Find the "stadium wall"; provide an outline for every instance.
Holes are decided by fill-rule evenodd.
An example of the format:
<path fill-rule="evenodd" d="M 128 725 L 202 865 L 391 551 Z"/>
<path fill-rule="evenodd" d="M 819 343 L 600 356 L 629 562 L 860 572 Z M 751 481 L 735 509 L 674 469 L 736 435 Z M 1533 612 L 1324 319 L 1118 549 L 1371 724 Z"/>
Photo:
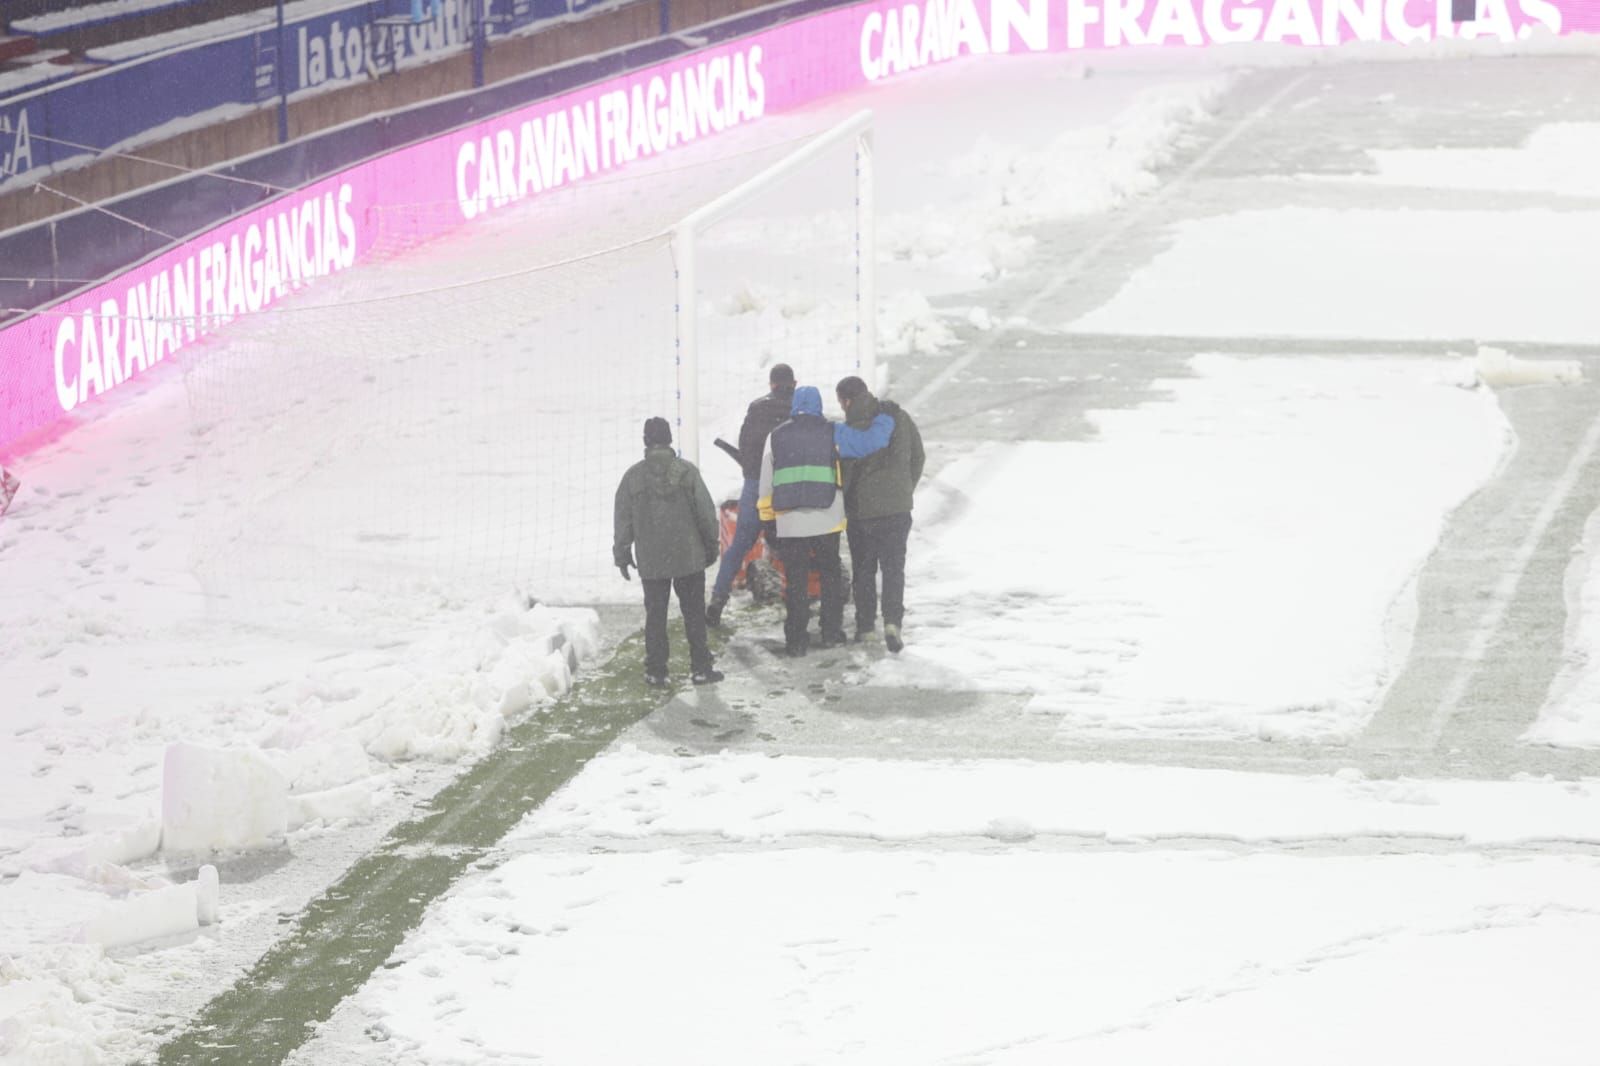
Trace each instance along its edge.
<path fill-rule="evenodd" d="M 691 51 L 706 40 L 721 41 L 818 9 L 840 5 L 841 0 L 792 0 L 743 14 L 760 0 L 631 0 L 537 32 L 497 40 L 484 59 L 490 87 L 474 91 L 471 54 L 456 54 L 376 79 L 296 99 L 286 107 L 290 143 L 280 146 L 276 107 L 247 109 L 238 117 L 211 121 L 161 140 L 139 142 L 134 156 L 110 153 L 83 165 L 48 172 L 38 186 L 22 185 L 0 196 L 0 261 L 12 269 L 0 270 L 0 323 L 26 309 L 42 307 L 82 287 L 84 279 L 102 279 L 277 194 L 274 189 L 297 188 L 362 159 L 560 92 Z M 713 25 L 694 25 L 696 42 L 660 35 L 661 20 L 674 27 L 714 14 L 724 16 Z M 0 106 L 0 151 L 6 151 L 8 132 Z M 208 172 L 174 180 L 184 169 Z"/>
<path fill-rule="evenodd" d="M 95 154 L 85 147 L 125 144 L 185 120 L 204 125 L 245 109 L 275 108 L 282 96 L 288 103 L 470 49 L 476 31 L 473 16 L 479 2 L 490 5 L 490 43 L 559 23 L 567 26 L 605 9 L 621 6 L 624 0 L 436 0 L 431 17 L 413 24 L 377 24 L 399 0 L 356 0 L 330 7 L 319 0 L 301 0 L 285 5 L 285 24 L 279 28 L 271 6 L 221 23 L 89 50 L 86 59 L 109 64 L 96 72 L 57 66 L 63 77 L 0 98 L 0 188 L 27 183 Z"/>
<path fill-rule="evenodd" d="M 590 83 L 395 150 L 385 150 L 386 131 L 362 134 L 365 122 L 325 149 L 365 160 L 265 205 L 256 206 L 110 280 L 0 330 L 0 455 L 25 450 L 85 407 L 246 314 L 261 312 L 318 278 L 352 268 L 373 248 L 380 208 L 409 204 L 451 203 L 455 220 L 463 224 L 523 200 L 859 86 L 974 53 L 1030 53 L 1123 47 L 1188 46 L 1251 40 L 1319 46 L 1366 40 L 1410 42 L 1459 35 L 1514 41 L 1541 27 L 1559 33 L 1600 31 L 1600 10 L 1584 0 L 1480 0 L 1479 22 L 1454 26 L 1449 0 L 1155 0 L 925 0 L 921 4 L 872 0 L 767 27 L 684 55 L 650 62 L 648 48 L 608 60 L 646 59 L 624 74 L 594 68 Z M 493 108 L 493 93 L 435 105 Z M 417 111 L 388 116 L 396 126 L 420 120 Z"/>

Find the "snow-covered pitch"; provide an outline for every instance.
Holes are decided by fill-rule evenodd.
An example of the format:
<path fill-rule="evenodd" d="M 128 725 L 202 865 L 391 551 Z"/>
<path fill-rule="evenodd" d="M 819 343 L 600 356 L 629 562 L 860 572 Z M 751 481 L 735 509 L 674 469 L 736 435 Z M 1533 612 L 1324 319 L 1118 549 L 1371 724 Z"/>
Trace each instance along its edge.
<path fill-rule="evenodd" d="M 560 697 L 602 650 L 599 601 L 636 605 L 637 586 L 574 561 L 566 607 L 531 601 L 522 548 L 547 520 L 514 497 L 606 492 L 671 383 L 670 362 L 627 346 L 644 323 L 670 338 L 670 263 L 652 233 L 814 130 L 866 104 L 877 113 L 881 345 L 891 387 L 929 439 L 931 479 L 919 490 L 905 653 L 849 650 L 826 701 L 747 657 L 718 690 L 684 694 L 601 756 L 504 841 L 494 868 L 470 873 L 297 1056 L 298 1063 L 438 1063 L 538 1056 L 565 1063 L 1342 1061 L 1587 1062 L 1600 930 L 1593 778 L 1485 772 L 1496 780 L 1395 778 L 1362 739 L 1404 670 L 1433 649 L 1421 576 L 1458 514 L 1531 453 L 1550 454 L 1517 542 L 1481 546 L 1497 567 L 1460 609 L 1464 658 L 1490 659 L 1559 502 L 1600 446 L 1580 423 L 1567 449 L 1535 433 L 1591 408 L 1600 191 L 1573 179 L 1600 156 L 1595 102 L 1557 84 L 1595 56 L 1482 58 L 1373 48 L 1355 65 L 1269 50 L 978 59 L 915 75 L 718 141 L 715 149 L 412 249 L 319 287 L 280 317 L 236 329 L 31 457 L 0 535 L 7 615 L 0 642 L 0 1056 L 26 1063 L 134 1061 L 213 993 L 190 975 L 237 973 L 312 894 L 518 716 Z M 704 423 L 726 437 L 765 377 L 767 327 L 832 320 L 805 291 L 838 274 L 845 206 L 820 182 L 753 212 L 722 235 L 730 277 L 751 253 L 795 272 L 708 302 L 729 357 Z M 1576 755 L 1600 740 L 1597 529 L 1579 519 L 1565 562 L 1567 624 L 1547 639 L 1560 665 L 1544 706 L 1516 707 L 1529 725 L 1493 756 Z M 1426 143 L 1456 120 L 1446 87 L 1487 77 L 1527 96 L 1468 142 Z M 288 861 L 250 882 L 195 877 L 215 846 Z M 474 514 L 438 476 L 444 448 L 490 487 Z M 1462 712 L 1469 670 L 1435 691 L 1424 746 Z M 385 535 L 375 499 L 418 508 L 405 540 Z M 735 603 L 732 652 L 749 651 L 764 622 Z M 572 543 L 605 527 L 584 505 L 553 532 Z M 613 465 L 575 488 L 567 474 L 586 447 Z M 329 346 L 360 352 L 372 380 L 338 374 Z M 703 449 L 715 491 L 737 485 L 731 463 Z M 365 544 L 382 580 L 343 563 L 350 543 Z M 306 398 L 284 414 L 267 401 L 298 386 Z M 830 385 L 821 354 L 801 379 Z"/>

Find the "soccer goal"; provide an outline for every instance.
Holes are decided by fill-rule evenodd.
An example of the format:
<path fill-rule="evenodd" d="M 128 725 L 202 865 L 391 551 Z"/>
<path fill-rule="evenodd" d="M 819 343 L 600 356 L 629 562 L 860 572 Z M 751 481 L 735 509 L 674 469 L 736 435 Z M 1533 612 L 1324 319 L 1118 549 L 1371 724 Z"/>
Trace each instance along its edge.
<path fill-rule="evenodd" d="M 391 209 L 379 221 L 384 253 L 376 262 L 332 277 L 269 312 L 242 318 L 184 357 L 185 382 L 197 433 L 202 499 L 195 567 L 214 605 L 256 619 L 273 605 L 345 603 L 408 584 L 444 597 L 510 585 L 547 602 L 599 602 L 637 597 L 610 564 L 613 493 L 625 469 L 642 456 L 641 424 L 652 415 L 669 417 L 681 453 L 703 464 L 713 495 L 736 494 L 741 472 L 710 443 L 736 436 L 747 402 L 765 390 L 768 367 L 786 361 L 831 404 L 838 377 L 875 372 L 871 117 L 866 112 L 819 132 L 813 119 L 782 117 L 682 149 L 655 162 L 540 197 L 452 229 L 442 224 L 446 204 Z"/>

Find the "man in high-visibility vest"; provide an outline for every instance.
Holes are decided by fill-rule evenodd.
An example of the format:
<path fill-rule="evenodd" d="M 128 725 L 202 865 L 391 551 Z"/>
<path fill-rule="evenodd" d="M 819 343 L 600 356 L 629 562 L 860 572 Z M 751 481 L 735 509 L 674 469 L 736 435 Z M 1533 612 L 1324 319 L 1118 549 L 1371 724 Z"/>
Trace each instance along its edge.
<path fill-rule="evenodd" d="M 785 649 L 790 656 L 803 656 L 809 647 L 809 574 L 814 568 L 820 575 L 820 646 L 829 647 L 843 643 L 843 588 L 839 540 L 845 527 L 844 504 L 833 426 L 823 415 L 819 389 L 803 385 L 795 390 L 790 419 L 773 429 L 762 463 L 758 508 L 763 521 L 776 520 L 778 553 L 785 574 Z"/>
<path fill-rule="evenodd" d="M 843 617 L 844 593 L 839 548 L 840 533 L 845 529 L 844 503 L 835 434 L 840 427 L 823 417 L 820 393 L 816 387 L 804 386 L 795 389 L 790 419 L 773 429 L 763 459 L 757 506 L 762 521 L 776 521 L 778 554 L 785 571 L 785 649 L 790 656 L 805 655 L 809 645 L 809 573 L 818 571 L 821 599 L 821 648 L 844 644 Z M 886 447 L 893 427 L 888 418 L 869 423 L 846 444 L 842 453 L 853 458 Z"/>

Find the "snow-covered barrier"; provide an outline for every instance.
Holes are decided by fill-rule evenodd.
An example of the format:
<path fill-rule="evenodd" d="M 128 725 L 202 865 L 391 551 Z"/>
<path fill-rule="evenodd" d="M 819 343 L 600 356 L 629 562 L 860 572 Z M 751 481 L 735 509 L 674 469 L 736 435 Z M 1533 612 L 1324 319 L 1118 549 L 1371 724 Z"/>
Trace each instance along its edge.
<path fill-rule="evenodd" d="M 1194 47 L 1251 40 L 1320 47 L 1358 41 L 1420 42 L 1455 36 L 1513 43 L 1539 33 L 1600 32 L 1600 6 L 1585 0 L 1479 0 L 1476 20 L 1455 24 L 1450 0 L 1167 0 L 1129 5 L 1102 0 L 873 0 L 786 23 L 549 99 L 362 163 L 244 214 L 125 273 L 0 332 L 0 456 L 59 424 L 82 405 L 110 392 L 242 315 L 258 312 L 317 279 L 350 268 L 375 250 L 381 209 L 404 205 L 451 204 L 447 211 L 418 214 L 426 236 L 525 200 L 869 83 L 972 54 L 1057 52 L 1138 46 Z M 0 140 L 8 161 L 24 147 Z M 26 137 L 12 124 L 0 124 L 0 134 Z M 385 239 L 395 240 L 392 211 Z"/>

